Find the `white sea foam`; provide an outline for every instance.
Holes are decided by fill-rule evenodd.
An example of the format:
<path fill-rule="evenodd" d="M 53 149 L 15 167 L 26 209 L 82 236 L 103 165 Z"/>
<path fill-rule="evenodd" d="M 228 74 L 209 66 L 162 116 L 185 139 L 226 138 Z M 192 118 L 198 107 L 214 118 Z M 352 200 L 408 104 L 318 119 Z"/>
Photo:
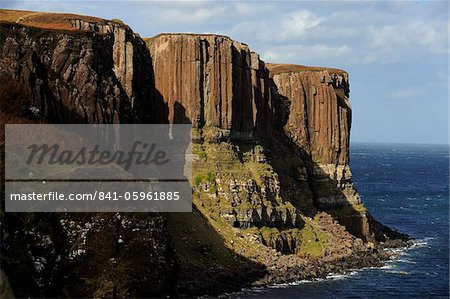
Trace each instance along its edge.
<path fill-rule="evenodd" d="M 354 270 L 350 272 L 343 274 L 336 274 L 330 273 L 332 274 L 327 275 L 326 279 L 333 280 L 341 280 L 349 277 L 350 276 L 356 275 L 357 273 L 364 269 L 364 268 L 362 269 Z"/>
<path fill-rule="evenodd" d="M 287 283 L 281 283 L 279 284 L 270 285 L 267 287 L 273 289 L 278 288 L 284 288 L 290 285 Z"/>
<path fill-rule="evenodd" d="M 428 238 L 425 238 L 417 240 L 413 240 L 413 244 L 410 248 L 412 249 L 424 247 L 428 247 L 428 244 L 435 238 L 430 237 L 426 237 Z"/>
<path fill-rule="evenodd" d="M 416 264 L 416 262 L 414 261 L 412 261 L 408 259 L 398 259 L 395 261 L 402 263 L 412 264 Z"/>
<path fill-rule="evenodd" d="M 394 268 L 394 265 L 391 263 L 386 262 L 382 267 L 372 267 L 369 269 L 379 269 L 383 270 L 390 269 Z"/>
<path fill-rule="evenodd" d="M 388 270 L 383 272 L 393 274 L 405 275 L 409 275 L 410 273 L 405 271 L 399 270 Z"/>
<path fill-rule="evenodd" d="M 429 242 L 434 238 L 429 237 L 421 239 L 414 240 L 412 246 L 408 247 L 397 248 L 391 249 L 385 249 L 390 252 L 394 254 L 393 255 L 390 260 L 386 261 L 384 265 L 380 269 L 388 273 L 392 273 L 405 274 L 404 271 L 398 270 L 392 270 L 398 268 L 399 264 L 416 264 L 416 261 L 406 258 L 410 255 L 409 251 L 419 248 L 428 247 Z"/>
<path fill-rule="evenodd" d="M 408 247 L 385 249 L 388 251 L 393 253 L 391 260 L 386 261 L 382 267 L 368 267 L 354 270 L 344 274 L 339 274 L 331 273 L 326 276 L 326 278 L 322 278 L 307 280 L 300 280 L 288 283 L 283 283 L 275 284 L 263 287 L 255 287 L 242 289 L 242 291 L 225 295 L 226 298 L 235 298 L 242 294 L 255 295 L 266 292 L 270 289 L 286 288 L 290 286 L 296 286 L 298 285 L 322 282 L 328 280 L 340 280 L 348 278 L 359 273 L 360 272 L 370 270 L 380 270 L 387 273 L 402 275 L 407 275 L 411 273 L 398 269 L 397 263 L 417 264 L 415 262 L 405 257 L 409 255 L 408 251 L 418 248 L 427 247 L 428 245 L 433 239 L 431 236 L 423 239 L 414 240 L 412 246 Z M 434 274 L 426 273 L 430 276 Z"/>

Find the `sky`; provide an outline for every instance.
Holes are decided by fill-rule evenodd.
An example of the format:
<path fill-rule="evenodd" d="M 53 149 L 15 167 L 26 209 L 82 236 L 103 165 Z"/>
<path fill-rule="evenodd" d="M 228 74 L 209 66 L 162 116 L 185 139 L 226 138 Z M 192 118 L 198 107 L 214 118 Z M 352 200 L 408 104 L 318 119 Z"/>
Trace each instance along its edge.
<path fill-rule="evenodd" d="M 148 37 L 163 32 L 189 32 L 222 34 L 249 45 L 252 51 L 258 52 L 264 61 L 341 68 L 350 74 L 350 98 L 353 110 L 353 119 L 351 135 L 351 142 L 422 143 L 449 144 L 449 5 L 447 1 L 314 1 L 290 1 L 286 2 L 256 1 L 247 2 L 231 1 L 163 1 L 24 1 L 0 1 L 0 8 L 6 8 L 58 12 L 68 12 L 122 20 L 143 37 Z"/>

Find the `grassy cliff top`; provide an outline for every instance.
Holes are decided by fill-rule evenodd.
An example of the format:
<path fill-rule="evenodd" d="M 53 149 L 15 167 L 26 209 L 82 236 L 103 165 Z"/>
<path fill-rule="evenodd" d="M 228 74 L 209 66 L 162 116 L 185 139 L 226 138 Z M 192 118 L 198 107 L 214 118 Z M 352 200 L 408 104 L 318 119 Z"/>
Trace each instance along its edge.
<path fill-rule="evenodd" d="M 100 18 L 95 17 L 78 15 L 74 14 L 60 13 L 54 13 L 40 12 L 17 10 L 8 10 L 0 9 L 0 22 L 18 23 L 22 25 L 34 27 L 47 29 L 68 30 L 79 30 L 74 27 L 71 21 L 76 20 L 81 20 L 92 23 L 96 23 L 100 25 L 105 25 L 108 21 Z"/>
<path fill-rule="evenodd" d="M 275 75 L 285 73 L 290 73 L 310 71 L 326 71 L 331 74 L 335 74 L 343 76 L 348 76 L 348 73 L 345 71 L 340 69 L 324 67 L 306 66 L 301 65 L 289 64 L 288 64 L 267 63 L 266 66 L 273 75 Z"/>

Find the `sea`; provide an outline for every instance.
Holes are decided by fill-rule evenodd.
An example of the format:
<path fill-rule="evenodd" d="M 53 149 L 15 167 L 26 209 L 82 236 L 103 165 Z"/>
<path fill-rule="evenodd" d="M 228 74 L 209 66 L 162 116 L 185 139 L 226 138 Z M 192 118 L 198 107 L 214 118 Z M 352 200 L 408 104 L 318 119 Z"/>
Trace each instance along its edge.
<path fill-rule="evenodd" d="M 261 288 L 245 290 L 235 296 L 242 298 L 449 298 L 449 145 L 399 144 L 385 144 L 353 143 L 351 147 L 350 163 L 353 175 L 353 181 L 370 213 L 382 223 L 410 235 L 413 239 L 413 247 L 396 250 L 397 257 L 387 262 L 383 267 L 355 270 L 346 275 L 329 275 L 327 279 L 312 281 L 300 281 L 289 284 L 282 284 Z"/>

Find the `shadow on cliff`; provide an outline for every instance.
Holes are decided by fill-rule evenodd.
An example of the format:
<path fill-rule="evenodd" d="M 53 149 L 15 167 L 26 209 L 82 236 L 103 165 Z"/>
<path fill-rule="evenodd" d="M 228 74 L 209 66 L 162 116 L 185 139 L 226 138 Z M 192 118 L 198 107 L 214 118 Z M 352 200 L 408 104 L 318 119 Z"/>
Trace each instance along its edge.
<path fill-rule="evenodd" d="M 231 249 L 227 245 L 226 241 L 211 224 L 210 216 L 200 210 L 194 200 L 192 207 L 193 212 L 165 213 L 169 233 L 180 263 L 180 276 L 177 281 L 177 289 L 180 294 L 192 296 L 209 295 L 215 296 L 221 293 L 240 290 L 243 286 L 250 286 L 252 282 L 262 278 L 266 273 L 265 267 L 260 262 L 252 261 Z M 192 122 L 186 114 L 186 109 L 179 101 L 174 100 L 172 112 L 157 89 L 155 93 L 158 103 L 158 108 L 154 110 L 156 122 L 179 124 L 191 124 Z"/>
<path fill-rule="evenodd" d="M 278 176 L 281 186 L 281 202 L 290 202 L 301 214 L 313 217 L 321 210 L 329 213 L 353 235 L 366 241 L 371 239 L 384 240 L 384 234 L 394 237 L 394 233 L 380 231 L 371 217 L 367 216 L 348 202 L 338 209 L 334 206 L 329 208 L 319 205 L 319 199 L 322 195 L 346 199 L 346 195 L 338 186 L 338 181 L 331 178 L 313 160 L 310 153 L 296 144 L 283 130 L 289 117 L 289 102 L 287 98 L 280 95 L 273 115 L 268 115 L 265 111 L 274 111 L 264 99 L 257 99 L 257 109 L 255 117 L 251 112 L 252 105 L 250 92 L 244 98 L 233 101 L 233 113 L 231 123 L 230 139 L 225 138 L 219 141 L 228 142 L 239 147 L 242 162 L 244 153 L 253 151 L 256 145 L 262 145 L 268 163 Z M 194 206 L 194 213 L 168 214 L 170 231 L 182 265 L 181 276 L 179 282 L 180 289 L 183 293 L 197 294 L 198 288 L 206 289 L 213 294 L 232 289 L 235 281 L 248 282 L 254 281 L 261 273 L 262 265 L 253 262 L 228 248 L 226 241 L 209 222 L 210 215 Z M 302 229 L 305 224 L 299 215 L 292 215 L 288 210 L 283 220 L 278 213 L 268 213 L 269 208 L 272 212 L 280 204 L 276 198 L 268 196 L 268 207 L 262 207 L 260 215 L 252 215 L 256 220 L 250 225 L 244 222 L 235 221 L 232 225 L 243 229 L 253 226 L 278 228 L 281 232 L 294 228 Z M 184 104 L 170 98 L 173 111 L 169 111 L 168 101 L 156 89 L 155 94 L 161 104 L 157 112 L 164 111 L 164 121 L 176 123 L 190 123 L 199 121 L 187 116 Z M 235 268 L 215 269 L 210 262 L 216 259 L 218 265 L 224 265 L 223 256 L 232 256 L 235 261 L 234 266 L 243 264 L 258 275 L 243 278 L 238 275 L 236 280 L 230 277 L 242 272 Z M 267 245 L 284 254 L 295 253 L 296 248 L 290 241 L 281 238 Z M 251 84 L 248 77 L 233 74 L 233 80 L 239 82 L 234 88 Z M 266 123 L 271 118 L 277 121 L 275 128 L 271 129 Z M 226 276 L 228 287 L 218 282 Z M 256 131 L 251 127 L 258 123 Z M 237 91 L 233 94 L 243 94 Z M 252 91 L 257 95 L 257 90 Z M 201 120 L 199 125 L 204 125 Z"/>
<path fill-rule="evenodd" d="M 320 211 L 325 211 L 346 228 L 348 232 L 364 241 L 371 241 L 384 242 L 390 239 L 396 239 L 407 240 L 408 236 L 381 224 L 366 211 L 361 209 L 362 205 L 356 205 L 347 197 L 350 195 L 344 193 L 342 188 L 351 188 L 352 191 L 357 192 L 351 181 L 344 182 L 345 186 L 342 186 L 343 182 L 332 178 L 316 163 L 310 153 L 305 148 L 301 147 L 289 137 L 283 129 L 289 119 L 290 109 L 290 102 L 288 98 L 280 94 L 277 89 L 276 85 L 271 79 L 272 92 L 275 100 L 274 115 L 276 121 L 275 125 L 276 127 L 273 133 L 274 138 L 267 138 L 267 134 L 259 132 L 261 143 L 265 146 L 269 162 L 280 179 L 281 186 L 288 189 L 292 188 L 292 180 L 301 185 L 301 182 L 305 182 L 308 188 L 303 190 L 312 201 L 308 201 L 307 198 L 303 198 L 303 202 L 298 202 L 297 200 L 287 199 L 303 213 L 308 216 L 313 217 Z M 293 156 L 298 156 L 303 163 L 295 164 L 293 159 L 288 165 L 281 165 L 275 161 Z M 324 197 L 328 197 L 333 201 L 339 201 L 339 203 L 326 205 L 322 203 L 319 199 Z M 298 181 L 298 178 L 304 179 L 305 176 L 299 170 L 299 166 L 305 170 L 307 175 L 307 179 Z M 306 135 L 309 136 L 309 130 Z M 274 144 L 273 140 L 278 142 Z"/>
<path fill-rule="evenodd" d="M 164 249 L 165 257 L 157 254 L 158 264 L 146 268 L 161 276 L 154 278 L 154 283 L 145 285 L 145 294 L 142 287 L 137 288 L 143 277 L 151 278 L 148 273 L 132 271 L 130 275 L 137 275 L 132 282 L 127 275 L 120 283 L 128 283 L 134 296 L 163 297 L 176 294 L 176 286 L 180 285 L 180 291 L 192 294 L 204 294 L 205 290 L 212 294 L 235 290 L 263 276 L 265 272 L 261 264 L 249 260 L 227 247 L 225 241 L 194 205 L 192 213 L 176 213 L 166 214 L 168 228 L 175 251 L 170 244 L 154 244 Z M 90 296 L 86 283 L 93 283 L 101 276 L 87 266 L 98 266 L 95 261 L 99 258 L 103 259 L 110 252 L 106 243 L 98 243 L 94 251 L 93 259 L 72 261 L 67 260 L 71 247 L 60 221 L 61 213 L 4 213 L 3 201 L 0 216 L 2 227 L 1 266 L 8 276 L 13 290 L 18 297 L 79 297 Z M 37 65 L 34 77 L 25 79 L 28 97 L 20 102 L 11 90 L 6 91 L 6 79 L 2 78 L 2 90 L 10 94 L 10 101 L 5 97 L 1 97 L 1 104 L 16 109 L 9 114 L 13 117 L 1 119 L 10 123 L 27 123 L 35 121 L 46 123 L 88 123 L 90 118 L 76 112 L 54 96 L 54 86 L 50 84 L 49 71 L 35 56 L 33 62 Z M 158 90 L 154 88 L 154 77 L 150 56 L 144 51 L 142 58 L 134 63 L 144 68 L 147 75 L 139 78 L 139 72 L 135 72 L 133 80 L 141 89 L 136 95 L 134 109 L 124 102 L 126 91 L 116 79 L 121 96 L 118 106 L 120 123 L 131 122 L 165 124 L 169 123 L 169 107 Z M 153 250 L 134 247 L 134 256 L 129 256 L 129 262 L 138 268 L 147 265 L 141 261 L 144 255 L 150 262 L 155 260 Z M 191 123 L 187 117 L 185 108 L 179 103 L 175 101 L 172 122 L 177 123 Z M 50 238 L 51 242 L 47 247 L 41 245 L 35 235 L 28 233 L 34 230 Z M 115 123 L 114 115 L 102 116 L 100 110 L 96 121 Z M 42 114 L 32 115 L 27 109 L 31 106 L 38 107 Z M 46 261 L 43 269 L 35 270 L 36 260 Z M 4 201 L 4 174 L 2 165 L 1 194 Z M 170 266 L 175 260 L 179 260 L 181 267 L 181 276 L 178 280 L 179 271 L 178 266 Z M 35 83 L 38 78 L 42 81 L 38 88 Z M 92 214 L 83 213 L 87 220 Z M 25 90 L 20 90 L 18 94 L 25 94 Z M 4 149 L 2 144 L 2 157 L 4 157 Z M 184 243 L 187 237 L 189 244 Z M 134 113 L 134 118 L 128 114 Z M 108 237 L 108 232 L 102 237 Z M 159 260 L 164 257 L 164 261 Z"/>
<path fill-rule="evenodd" d="M 265 267 L 259 263 L 248 259 L 237 253 L 226 245 L 226 241 L 224 239 L 211 224 L 204 214 L 200 211 L 194 203 L 192 213 L 171 213 L 167 214 L 169 232 L 172 238 L 180 263 L 181 269 L 178 281 L 178 290 L 180 294 L 192 296 L 203 295 L 210 295 L 214 296 L 224 292 L 237 291 L 264 276 L 266 272 Z"/>
<path fill-rule="evenodd" d="M 85 258 L 71 258 L 70 253 L 76 245 L 71 242 L 61 221 L 71 215 L 78 218 L 77 224 L 88 221 L 94 216 L 109 218 L 116 214 L 109 213 L 4 213 L 5 204 L 4 141 L 5 124 L 38 123 L 88 123 L 87 117 L 68 108 L 54 97 L 49 81 L 48 72 L 39 65 L 37 72 L 42 81 L 39 88 L 35 88 L 34 81 L 29 79 L 25 85 L 12 77 L 1 74 L 0 103 L 2 107 L 1 115 L 1 208 L 0 212 L 1 234 L 1 270 L 8 276 L 13 293 L 19 297 L 92 297 L 94 293 L 101 297 L 117 296 L 119 289 L 126 290 L 131 297 L 163 297 L 176 295 L 176 282 L 178 274 L 177 258 L 160 218 L 160 214 L 150 214 L 136 213 L 137 216 L 145 219 L 137 219 L 136 224 L 148 222 L 146 229 L 162 229 L 161 233 L 143 235 L 147 231 L 141 229 L 142 235 L 137 237 L 135 232 L 128 234 L 130 238 L 122 243 L 124 247 L 130 248 L 128 252 L 123 251 L 121 258 L 124 263 L 116 267 L 112 261 L 116 261 L 117 253 L 115 245 L 119 237 L 108 231 L 98 234 L 100 241 L 88 249 Z M 30 106 L 39 107 L 41 114 L 31 114 Z M 113 123 L 115 118 L 98 118 L 107 123 Z M 118 273 L 123 264 L 130 268 L 124 273 Z M 124 89 L 119 86 L 122 97 L 124 100 Z M 146 117 L 143 113 L 137 120 L 141 121 Z M 151 237 L 156 245 L 148 243 Z M 134 119 L 127 116 L 127 121 Z M 17 92 L 10 87 L 18 88 Z M 8 80 L 14 80 L 10 85 Z M 107 238 L 109 243 L 103 242 Z"/>

